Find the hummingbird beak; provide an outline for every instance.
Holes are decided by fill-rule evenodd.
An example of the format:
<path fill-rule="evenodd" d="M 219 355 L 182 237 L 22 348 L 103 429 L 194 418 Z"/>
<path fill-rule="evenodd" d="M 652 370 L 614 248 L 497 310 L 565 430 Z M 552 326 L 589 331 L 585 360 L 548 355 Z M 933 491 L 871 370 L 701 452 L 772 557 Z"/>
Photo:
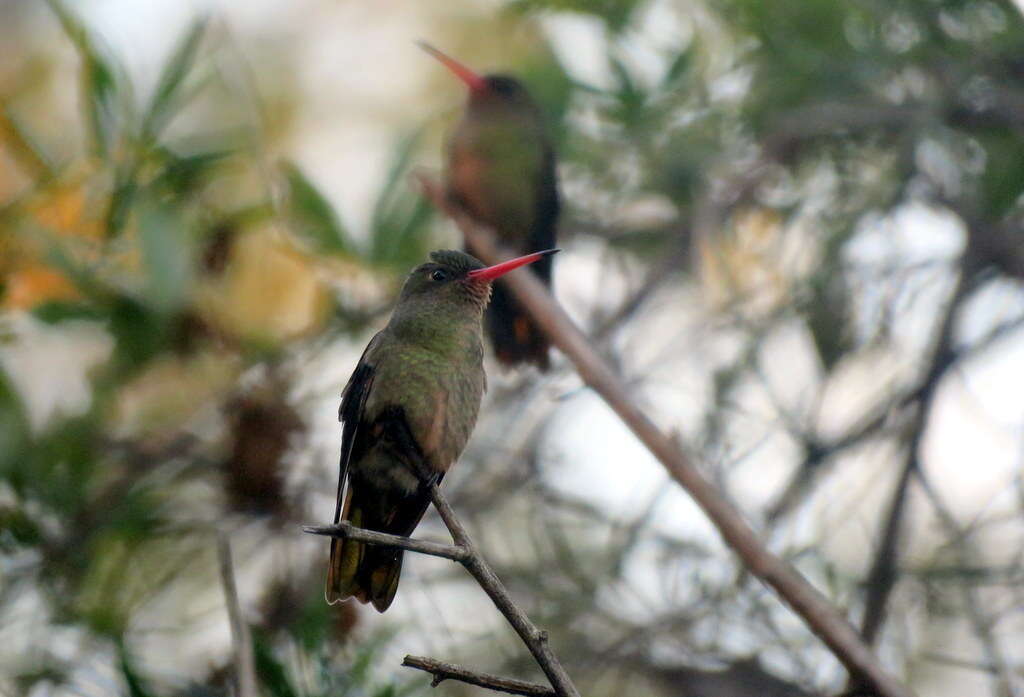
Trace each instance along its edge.
<path fill-rule="evenodd" d="M 473 71 L 464 65 L 443 53 L 425 41 L 416 41 L 417 45 L 440 62 L 446 67 L 457 77 L 465 83 L 471 92 L 475 93 L 485 91 L 487 85 L 483 77 Z"/>
<path fill-rule="evenodd" d="M 530 264 L 560 251 L 561 250 L 556 248 L 538 252 L 522 256 L 494 265 L 482 269 L 478 269 L 468 272 L 467 277 L 473 281 L 477 281 L 490 282 L 509 272 L 522 266 Z"/>

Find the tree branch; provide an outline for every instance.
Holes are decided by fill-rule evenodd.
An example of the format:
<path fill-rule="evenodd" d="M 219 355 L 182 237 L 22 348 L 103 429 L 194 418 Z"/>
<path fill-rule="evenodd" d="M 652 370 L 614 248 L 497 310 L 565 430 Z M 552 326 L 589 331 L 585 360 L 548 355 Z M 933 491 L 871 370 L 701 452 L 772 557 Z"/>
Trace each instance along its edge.
<path fill-rule="evenodd" d="M 342 539 L 348 539 L 374 545 L 391 547 L 447 559 L 462 563 L 466 561 L 468 554 L 466 548 L 460 545 L 450 545 L 394 535 L 353 526 L 347 521 L 342 521 L 338 524 L 326 526 L 303 526 L 303 531 L 307 533 L 332 537 Z"/>
<path fill-rule="evenodd" d="M 461 563 L 478 583 L 519 636 L 551 683 L 555 691 L 537 692 L 513 692 L 513 694 L 538 695 L 554 695 L 558 697 L 580 697 L 579 693 L 559 661 L 549 647 L 547 632 L 540 630 L 515 603 L 505 586 L 479 552 L 448 502 L 435 483 L 426 485 L 432 501 L 456 544 L 446 545 L 387 534 L 355 527 L 346 522 L 330 526 L 303 526 L 307 533 L 357 540 L 369 544 L 396 548 L 449 559 Z M 447 678 L 458 679 L 492 689 L 504 689 L 463 678 L 498 681 L 508 685 L 516 685 L 521 689 L 538 687 L 530 683 L 474 673 L 456 666 L 425 658 L 407 657 L 451 669 L 441 678 L 436 672 L 434 685 Z M 433 672 L 429 669 L 414 665 L 410 666 Z"/>
<path fill-rule="evenodd" d="M 531 274 L 514 272 L 503 277 L 519 301 L 556 346 L 570 359 L 584 382 L 595 390 L 705 512 L 724 539 L 740 557 L 751 572 L 774 590 L 804 621 L 853 675 L 870 686 L 882 697 L 910 697 L 910 690 L 887 673 L 851 624 L 833 605 L 787 562 L 768 551 L 742 516 L 693 465 L 670 437 L 660 431 L 630 397 L 621 380 L 591 347 L 588 340 L 556 302 L 546 288 Z M 428 177 L 420 177 L 421 187 L 434 204 L 449 214 L 484 262 L 493 263 L 513 256 L 498 248 L 492 231 L 481 228 L 448 204 L 439 185 Z"/>
<path fill-rule="evenodd" d="M 961 592 L 972 629 L 988 658 L 988 664 L 985 668 L 993 673 L 996 684 L 996 693 L 1008 697 L 1023 694 L 1018 688 L 1024 687 L 1024 680 L 1020 679 L 998 644 L 994 627 L 997 620 L 995 616 L 987 616 L 977 589 L 967 584 L 961 584 Z M 951 544 L 958 558 L 963 566 L 969 566 L 974 556 L 971 546 L 967 542 L 967 532 L 963 529 L 952 512 L 942 499 L 922 469 L 915 469 L 914 474 L 926 496 L 949 534 Z"/>
<path fill-rule="evenodd" d="M 475 672 L 454 664 L 443 662 L 432 658 L 407 655 L 402 662 L 403 666 L 425 671 L 434 674 L 430 686 L 435 687 L 447 679 L 455 680 L 496 691 L 529 697 L 557 697 L 557 693 L 551 689 L 542 685 L 488 674 Z"/>
<path fill-rule="evenodd" d="M 518 634 L 548 678 L 559 697 L 579 697 L 579 694 L 568 675 L 548 645 L 548 633 L 537 628 L 521 609 L 515 604 L 507 589 L 477 550 L 473 542 L 436 484 L 431 484 L 429 490 L 433 503 L 456 543 L 467 550 L 468 555 L 463 564 Z"/>
<path fill-rule="evenodd" d="M 906 511 L 909 488 L 913 473 L 919 469 L 919 452 L 938 385 L 955 358 L 952 342 L 953 325 L 958 312 L 972 285 L 968 275 L 973 267 L 966 255 L 960 269 L 957 282 L 941 321 L 928 369 L 917 395 L 916 411 L 910 427 L 904 462 L 890 504 L 866 584 L 865 608 L 861 628 L 862 637 L 869 644 L 873 644 L 884 622 L 887 602 L 896 584 L 902 524 Z"/>
<path fill-rule="evenodd" d="M 241 697 L 258 697 L 251 638 L 248 627 L 242 618 L 235 580 L 229 540 L 224 533 L 218 533 L 217 543 L 219 566 L 231 630 L 234 658 L 237 695 Z"/>

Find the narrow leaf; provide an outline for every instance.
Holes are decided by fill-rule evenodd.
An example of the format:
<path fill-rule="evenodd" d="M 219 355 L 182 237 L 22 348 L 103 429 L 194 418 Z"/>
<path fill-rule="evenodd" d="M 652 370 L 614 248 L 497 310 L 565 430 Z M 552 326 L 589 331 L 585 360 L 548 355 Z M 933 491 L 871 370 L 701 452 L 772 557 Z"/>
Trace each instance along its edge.
<path fill-rule="evenodd" d="M 422 130 L 416 130 L 400 138 L 393 151 L 391 160 L 374 207 L 371 219 L 371 227 L 375 230 L 396 200 L 404 192 L 409 190 L 402 180 L 415 154 L 422 134 Z"/>
<path fill-rule="evenodd" d="M 99 155 L 105 157 L 110 154 L 118 122 L 118 97 L 120 88 L 118 77 L 121 71 L 117 70 L 113 59 L 104 55 L 80 19 L 67 9 L 61 0 L 48 0 L 49 5 L 58 18 L 65 32 L 76 48 L 82 61 L 82 81 L 88 120 L 94 148 Z"/>
<path fill-rule="evenodd" d="M 176 113 L 177 108 L 181 106 L 181 87 L 192 68 L 204 33 L 208 22 L 207 18 L 202 17 L 195 20 L 181 38 L 162 69 L 160 77 L 145 116 L 143 127 L 143 136 L 155 139 Z"/>
<path fill-rule="evenodd" d="M 286 163 L 284 168 L 289 190 L 289 214 L 294 232 L 308 240 L 317 251 L 325 253 L 347 253 L 353 250 L 351 239 L 335 210 L 323 195 L 298 167 L 291 163 Z"/>
<path fill-rule="evenodd" d="M 191 274 L 191 244 L 183 221 L 167 208 L 147 203 L 139 207 L 139 235 L 146 276 L 144 285 L 146 304 L 161 312 L 169 312 L 178 308 L 184 301 Z"/>

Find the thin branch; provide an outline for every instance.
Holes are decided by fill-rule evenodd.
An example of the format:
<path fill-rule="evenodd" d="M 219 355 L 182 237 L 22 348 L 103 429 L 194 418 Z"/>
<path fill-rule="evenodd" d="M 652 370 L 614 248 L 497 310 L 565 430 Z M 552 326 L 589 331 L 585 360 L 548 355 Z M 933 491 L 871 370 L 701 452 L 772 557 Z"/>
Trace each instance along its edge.
<path fill-rule="evenodd" d="M 519 692 L 513 694 L 550 694 L 559 697 L 581 697 L 559 660 L 549 648 L 547 632 L 539 629 L 515 603 L 505 586 L 479 552 L 448 502 L 435 483 L 430 483 L 427 488 L 434 505 L 456 544 L 446 545 L 382 533 L 355 527 L 346 522 L 329 526 L 304 526 L 304 531 L 308 533 L 357 540 L 364 543 L 401 549 L 449 559 L 461 563 L 474 578 L 517 633 L 551 683 L 555 691 L 539 692 Z M 532 686 L 529 683 L 473 673 L 457 667 L 434 661 L 438 665 L 444 665 L 481 679 L 490 678 L 521 686 Z M 475 683 L 486 688 L 490 685 Z M 435 685 L 439 682 L 435 673 Z M 456 674 L 446 676 L 455 679 Z M 416 659 L 427 661 L 434 659 Z"/>
<path fill-rule="evenodd" d="M 450 679 L 496 691 L 529 697 L 557 697 L 557 693 L 551 689 L 542 685 L 488 674 L 475 672 L 454 664 L 443 662 L 432 658 L 406 655 L 401 665 L 431 673 L 434 676 L 430 686 L 435 687 L 445 680 Z"/>
<path fill-rule="evenodd" d="M 952 346 L 953 321 L 972 286 L 968 278 L 970 263 L 965 259 L 961 266 L 956 285 L 941 321 L 928 369 L 919 391 L 915 414 L 910 427 L 904 462 L 889 506 L 889 510 L 879 538 L 879 542 L 865 586 L 867 590 L 860 634 L 868 644 L 873 644 L 885 620 L 887 603 L 897 581 L 899 548 L 903 521 L 907 507 L 910 482 L 914 472 L 919 469 L 919 452 L 938 385 L 955 358 Z"/>
<path fill-rule="evenodd" d="M 357 541 L 374 545 L 391 547 L 447 559 L 462 563 L 467 560 L 468 552 L 465 547 L 458 545 L 450 545 L 394 535 L 356 527 L 347 521 L 342 521 L 338 524 L 326 526 L 303 526 L 303 531 L 307 533 Z"/>
<path fill-rule="evenodd" d="M 505 277 L 506 283 L 550 339 L 572 362 L 583 381 L 595 390 L 705 512 L 724 539 L 740 557 L 751 572 L 776 591 L 831 650 L 851 674 L 868 684 L 882 697 L 910 697 L 910 690 L 887 673 L 847 619 L 818 591 L 788 563 L 767 550 L 750 526 L 733 506 L 695 467 L 672 439 L 661 431 L 633 401 L 619 377 L 593 349 L 587 339 L 539 281 L 530 274 L 513 272 Z M 424 192 L 438 207 L 448 212 L 484 263 L 495 263 L 512 255 L 498 248 L 493 233 L 477 226 L 459 211 L 449 206 L 438 184 L 426 177 L 419 177 Z"/>
<path fill-rule="evenodd" d="M 961 591 L 972 629 L 988 658 L 988 665 L 996 681 L 998 693 L 1009 697 L 1024 694 L 1017 689 L 1019 682 L 1012 667 L 1003 654 L 997 642 L 994 629 L 996 619 L 988 617 L 982 608 L 983 602 L 978 596 L 977 589 L 967 584 L 961 584 Z M 967 542 L 967 534 L 943 500 L 924 472 L 918 469 L 914 474 L 926 496 L 948 533 L 956 554 L 963 565 L 969 565 L 973 560 L 970 546 Z"/>
<path fill-rule="evenodd" d="M 560 697 L 579 697 L 579 693 L 561 664 L 548 645 L 548 633 L 538 628 L 515 603 L 504 585 L 478 551 L 473 542 L 436 484 L 431 484 L 429 490 L 433 503 L 457 545 L 464 547 L 469 555 L 462 563 L 508 621 L 526 645 Z"/>
<path fill-rule="evenodd" d="M 251 638 L 248 627 L 242 618 L 235 580 L 229 540 L 222 531 L 217 537 L 218 556 L 220 572 L 230 624 L 236 674 L 237 697 L 257 697 L 256 681 Z"/>
<path fill-rule="evenodd" d="M 892 398 L 877 408 L 847 433 L 836 440 L 825 443 L 811 441 L 807 443 L 807 453 L 803 461 L 795 468 L 795 472 L 781 494 L 769 508 L 765 516 L 769 525 L 773 524 L 795 507 L 801 498 L 806 495 L 820 469 L 838 454 L 863 443 L 870 438 L 887 434 L 895 429 L 889 423 L 892 419 L 892 414 L 917 405 L 925 396 L 930 375 L 925 375 L 917 385 L 907 391 Z M 950 363 L 959 363 L 974 357 L 1006 337 L 1024 328 L 1024 316 L 1017 316 L 994 327 L 972 344 L 952 349 L 954 353 L 950 358 Z"/>

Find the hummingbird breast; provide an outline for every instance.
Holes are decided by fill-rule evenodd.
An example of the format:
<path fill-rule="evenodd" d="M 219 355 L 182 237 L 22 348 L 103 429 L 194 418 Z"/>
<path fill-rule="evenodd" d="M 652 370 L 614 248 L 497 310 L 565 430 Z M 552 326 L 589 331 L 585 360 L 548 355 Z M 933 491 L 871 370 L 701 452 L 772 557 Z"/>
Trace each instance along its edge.
<path fill-rule="evenodd" d="M 366 404 L 367 415 L 371 423 L 379 414 L 400 405 L 410 432 L 424 458 L 423 466 L 433 473 L 444 473 L 460 455 L 475 424 L 485 386 L 480 340 L 476 337 L 475 348 L 471 344 L 452 352 L 411 344 L 397 344 L 379 358 L 372 392 Z M 394 484 L 410 491 L 419 485 L 418 478 L 403 465 L 388 457 L 387 453 L 370 454 L 365 464 L 372 468 L 393 469 L 390 476 Z"/>
<path fill-rule="evenodd" d="M 508 242 L 522 242 L 532 227 L 538 214 L 538 182 L 542 177 L 545 160 L 546 141 L 537 129 L 516 119 L 493 119 L 485 122 L 478 118 L 467 117 L 456 127 L 449 144 L 448 171 L 449 192 L 471 216 L 496 230 Z"/>

